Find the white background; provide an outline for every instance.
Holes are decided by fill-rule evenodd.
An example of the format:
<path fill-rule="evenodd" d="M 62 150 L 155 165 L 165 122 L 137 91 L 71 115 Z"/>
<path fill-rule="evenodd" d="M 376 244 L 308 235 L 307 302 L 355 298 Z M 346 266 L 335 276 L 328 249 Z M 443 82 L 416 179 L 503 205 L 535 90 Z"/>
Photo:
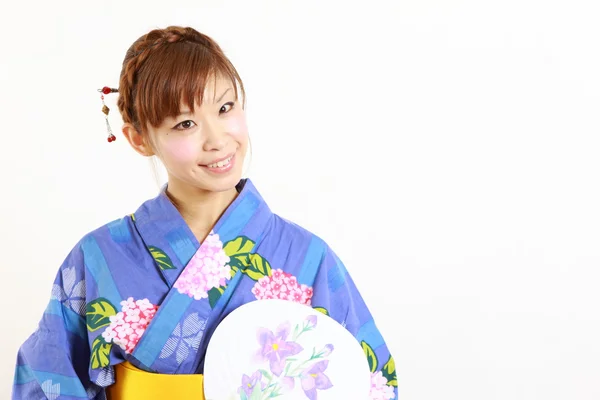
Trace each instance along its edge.
<path fill-rule="evenodd" d="M 600 138 L 600 7 L 595 0 L 476 0 L 346 1 L 227 1 L 127 2 L 106 0 L 94 2 L 3 2 L 0 18 L 1 210 L 2 320 L 0 378 L 0 398 L 9 398 L 17 348 L 33 331 L 49 299 L 52 281 L 65 255 L 86 232 L 134 210 L 158 190 L 148 161 L 134 153 L 119 134 L 116 143 L 107 144 L 98 87 L 117 85 L 122 60 L 129 45 L 149 29 L 173 24 L 190 25 L 215 38 L 238 68 L 248 91 L 248 116 L 254 153 L 249 174 L 275 211 L 320 235 L 336 250 L 354 277 L 395 357 L 401 400 L 600 399 L 600 189 Z M 116 133 L 121 124 L 113 97 L 107 100 Z"/>

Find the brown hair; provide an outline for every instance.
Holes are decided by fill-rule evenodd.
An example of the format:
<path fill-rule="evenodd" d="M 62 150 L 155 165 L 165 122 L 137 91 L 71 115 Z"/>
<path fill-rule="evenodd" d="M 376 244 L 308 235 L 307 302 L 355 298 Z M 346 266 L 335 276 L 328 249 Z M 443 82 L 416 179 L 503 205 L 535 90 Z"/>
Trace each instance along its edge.
<path fill-rule="evenodd" d="M 233 65 L 216 42 L 209 37 L 189 27 L 171 26 L 164 29 L 155 29 L 137 39 L 128 50 L 124 59 L 120 76 L 118 106 L 124 122 L 133 124 L 139 133 L 143 133 L 149 123 L 153 127 L 159 126 L 165 118 L 179 115 L 182 100 L 193 112 L 195 103 L 201 104 L 207 81 L 218 76 L 230 79 L 234 87 L 236 99 L 238 98 L 238 83 L 245 101 L 245 91 L 240 77 Z"/>

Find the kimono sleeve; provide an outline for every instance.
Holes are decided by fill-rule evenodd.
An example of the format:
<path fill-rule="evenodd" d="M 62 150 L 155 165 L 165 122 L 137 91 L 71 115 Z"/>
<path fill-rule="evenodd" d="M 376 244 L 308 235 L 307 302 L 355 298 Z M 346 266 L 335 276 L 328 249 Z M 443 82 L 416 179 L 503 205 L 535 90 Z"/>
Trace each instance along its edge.
<path fill-rule="evenodd" d="M 30 335 L 18 350 L 12 394 L 12 400 L 38 400 L 45 399 L 54 400 L 105 399 L 104 390 L 90 381 L 88 370 L 90 359 L 90 348 L 86 328 L 86 288 L 82 253 L 74 249 L 67 257 L 58 272 L 52 288 L 50 300 L 34 333 Z"/>
<path fill-rule="evenodd" d="M 371 400 L 397 399 L 398 394 L 396 372 L 394 360 L 365 302 L 344 265 L 333 251 L 327 248 L 320 265 L 313 286 L 312 306 L 342 324 L 359 342 L 368 360 L 371 372 Z"/>

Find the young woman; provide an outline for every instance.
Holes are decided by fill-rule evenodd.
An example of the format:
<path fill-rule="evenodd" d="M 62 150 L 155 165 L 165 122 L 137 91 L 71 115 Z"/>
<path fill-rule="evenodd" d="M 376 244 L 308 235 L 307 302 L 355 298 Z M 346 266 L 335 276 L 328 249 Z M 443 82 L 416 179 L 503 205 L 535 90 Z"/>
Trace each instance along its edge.
<path fill-rule="evenodd" d="M 273 213 L 251 181 L 240 177 L 249 142 L 243 106 L 245 90 L 236 70 L 214 41 L 193 29 L 175 26 L 149 32 L 134 42 L 125 56 L 118 89 L 103 88 L 105 93 L 118 92 L 118 107 L 124 121 L 123 132 L 130 146 L 143 156 L 158 156 L 168 171 L 168 183 L 156 198 L 144 202 L 137 211 L 85 235 L 73 248 L 58 271 L 50 300 L 36 331 L 27 339 L 18 352 L 13 399 L 123 399 L 142 398 L 141 387 L 162 398 L 202 398 L 202 377 L 206 347 L 217 325 L 229 312 L 250 301 L 275 298 L 302 303 L 329 315 L 352 333 L 364 348 L 372 373 L 371 399 L 396 399 L 397 389 L 394 361 L 364 302 L 341 261 L 322 239 Z M 116 139 L 109 132 L 109 141 Z"/>

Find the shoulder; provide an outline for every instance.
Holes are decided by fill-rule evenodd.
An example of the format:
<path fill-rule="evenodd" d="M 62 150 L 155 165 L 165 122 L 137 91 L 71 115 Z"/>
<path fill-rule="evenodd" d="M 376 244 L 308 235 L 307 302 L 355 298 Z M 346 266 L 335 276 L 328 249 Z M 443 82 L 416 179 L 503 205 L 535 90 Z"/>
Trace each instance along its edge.
<path fill-rule="evenodd" d="M 281 241 L 283 235 L 286 239 L 291 236 L 296 243 L 292 243 L 289 248 L 291 249 L 295 248 L 300 249 L 295 255 L 302 261 L 299 264 L 298 281 L 307 285 L 321 288 L 326 287 L 333 293 L 345 286 L 350 278 L 349 273 L 344 263 L 326 240 L 309 229 L 282 217 L 275 215 L 274 220 L 275 229 L 272 233 L 276 235 L 277 241 Z"/>
<path fill-rule="evenodd" d="M 329 244 L 323 237 L 311 230 L 279 215 L 273 213 L 273 218 L 272 233 L 289 238 L 292 242 L 301 243 L 306 243 L 309 247 L 308 251 L 312 253 L 313 256 L 330 256 L 337 257 Z"/>
<path fill-rule="evenodd" d="M 312 231 L 292 221 L 277 214 L 273 214 L 272 223 L 272 227 L 273 231 L 278 233 L 282 233 L 295 236 L 299 238 L 306 239 L 313 239 L 323 241 L 323 239 Z"/>
<path fill-rule="evenodd" d="M 277 214 L 273 214 L 273 219 L 272 219 L 275 230 L 280 230 L 295 234 L 296 235 L 303 236 L 307 237 L 316 236 L 313 232 L 298 224 L 292 221 Z"/>
<path fill-rule="evenodd" d="M 133 214 L 130 214 L 117 219 L 112 220 L 91 230 L 82 237 L 79 243 L 81 245 L 90 241 L 105 242 L 108 240 L 115 243 L 119 243 L 130 238 L 133 232 L 134 228 L 133 222 L 134 218 Z"/>
<path fill-rule="evenodd" d="M 90 267 L 95 266 L 104 265 L 107 254 L 117 247 L 121 245 L 118 241 L 127 236 L 132 234 L 131 229 L 131 216 L 126 216 L 96 227 L 84 234 L 66 253 L 58 269 L 55 283 L 65 287 L 66 289 L 73 288 L 75 283 L 89 278 Z"/>
<path fill-rule="evenodd" d="M 72 260 L 82 259 L 86 253 L 97 251 L 96 249 L 119 245 L 119 244 L 130 240 L 134 232 L 133 215 L 127 215 L 120 218 L 112 220 L 101 225 L 93 228 L 83 235 L 75 244 L 67 255 L 67 259 Z"/>

